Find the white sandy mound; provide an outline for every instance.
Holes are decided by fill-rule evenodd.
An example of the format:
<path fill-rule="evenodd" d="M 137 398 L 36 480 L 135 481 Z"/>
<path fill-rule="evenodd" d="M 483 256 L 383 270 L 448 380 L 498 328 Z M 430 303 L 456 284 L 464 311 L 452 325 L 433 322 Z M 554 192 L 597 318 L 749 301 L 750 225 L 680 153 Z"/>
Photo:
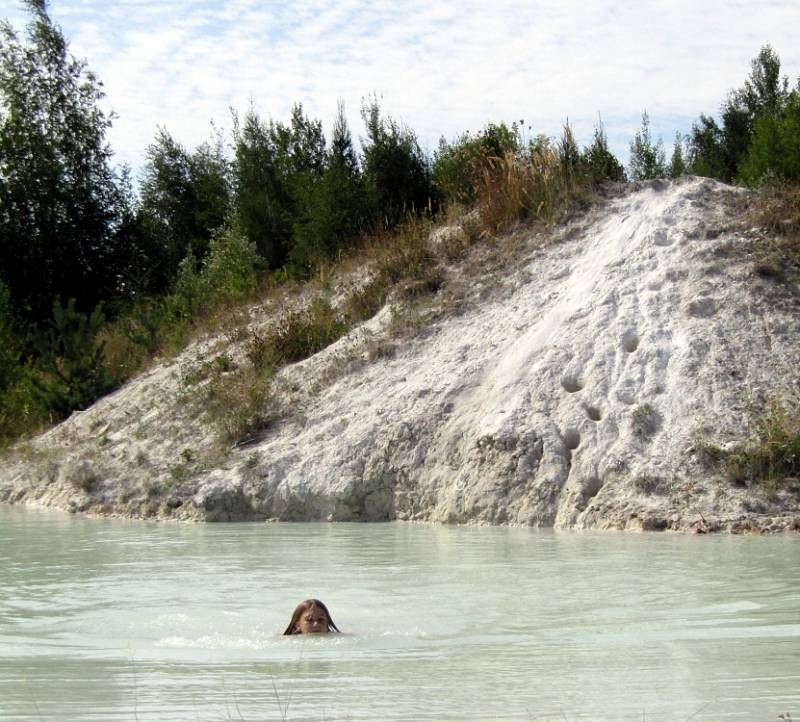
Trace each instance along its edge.
<path fill-rule="evenodd" d="M 60 450 L 58 457 L 9 466 L 0 476 L 0 498 L 106 513 L 217 520 L 254 518 L 356 520 L 397 519 L 639 529 L 795 529 L 800 523 L 797 491 L 736 487 L 700 459 L 702 443 L 738 443 L 752 435 L 753 420 L 765 404 L 800 391 L 798 288 L 789 284 L 759 279 L 746 253 L 750 233 L 736 230 L 727 221 L 735 191 L 713 181 L 694 178 L 675 183 L 655 182 L 609 201 L 556 243 L 533 245 L 510 264 L 502 290 L 471 302 L 415 339 L 398 344 L 395 355 L 355 368 L 318 392 L 253 446 L 232 452 L 222 466 L 144 495 L 147 480 L 162 479 L 183 448 L 202 448 L 210 437 L 200 424 L 172 410 L 178 375 L 158 368 L 47 435 L 36 445 Z M 300 385 L 360 334 L 356 332 L 319 355 L 285 371 L 287 383 Z M 103 422 L 110 425 L 88 461 L 84 449 Z M 149 413 L 160 418 L 152 432 L 135 434 Z M 148 464 L 134 462 L 146 452 Z"/>

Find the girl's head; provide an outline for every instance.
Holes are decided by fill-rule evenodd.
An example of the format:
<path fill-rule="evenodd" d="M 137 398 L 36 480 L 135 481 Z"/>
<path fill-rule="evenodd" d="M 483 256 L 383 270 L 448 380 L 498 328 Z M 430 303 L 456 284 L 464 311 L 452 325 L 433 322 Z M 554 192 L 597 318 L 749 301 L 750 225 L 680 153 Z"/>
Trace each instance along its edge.
<path fill-rule="evenodd" d="M 327 608 L 323 602 L 317 599 L 307 599 L 300 603 L 295 609 L 290 622 L 283 635 L 336 632 L 340 631 L 335 625 Z"/>

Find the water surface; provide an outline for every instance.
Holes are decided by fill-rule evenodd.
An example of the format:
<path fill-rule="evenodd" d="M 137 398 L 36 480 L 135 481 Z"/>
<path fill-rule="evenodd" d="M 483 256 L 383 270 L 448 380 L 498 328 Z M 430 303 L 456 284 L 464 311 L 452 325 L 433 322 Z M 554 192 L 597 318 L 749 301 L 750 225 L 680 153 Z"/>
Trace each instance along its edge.
<path fill-rule="evenodd" d="M 11 722 L 26 720 L 167 722 L 182 720 L 545 720 L 560 721 L 777 720 L 779 714 L 800 715 L 800 538 L 573 533 L 497 528 L 461 528 L 398 524 L 262 524 L 184 525 L 85 519 L 45 512 L 0 507 L 0 719 Z M 280 636 L 295 605 L 309 595 L 323 598 L 344 634 L 320 638 Z"/>

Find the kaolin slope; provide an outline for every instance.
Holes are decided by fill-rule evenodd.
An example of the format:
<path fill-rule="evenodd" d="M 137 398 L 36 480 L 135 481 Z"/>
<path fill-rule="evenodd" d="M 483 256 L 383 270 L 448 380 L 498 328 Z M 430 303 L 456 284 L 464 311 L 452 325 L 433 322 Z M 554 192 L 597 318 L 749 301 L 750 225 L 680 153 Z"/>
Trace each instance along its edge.
<path fill-rule="evenodd" d="M 710 180 L 693 178 L 676 183 L 654 182 L 612 200 L 556 243 L 531 248 L 514 262 L 503 292 L 473 305 L 405 346 L 392 358 L 383 358 L 343 376 L 271 430 L 257 445 L 233 452 L 224 465 L 174 487 L 156 510 L 157 515 L 191 519 L 382 520 L 387 519 L 518 524 L 577 528 L 779 530 L 798 528 L 798 497 L 791 489 L 769 494 L 758 488 L 736 488 L 703 465 L 698 450 L 699 439 L 728 443 L 746 439 L 758 407 L 798 388 L 798 315 L 792 289 L 758 279 L 746 254 L 749 234 L 728 228 L 728 217 L 738 192 Z M 103 480 L 91 494 L 104 493 L 101 513 L 141 514 L 142 503 L 130 489 L 143 481 L 119 446 L 125 439 L 122 395 L 95 412 L 119 428 L 115 456 L 96 461 Z M 63 468 L 31 482 L 30 466 L 4 472 L 5 498 L 93 510 L 92 500 L 69 484 Z M 360 336 L 356 334 L 285 372 L 296 384 L 313 375 L 320 362 Z M 200 440 L 204 430 L 183 427 L 180 434 Z M 71 463 L 81 463 L 73 441 Z M 66 421 L 91 428 L 90 419 Z"/>

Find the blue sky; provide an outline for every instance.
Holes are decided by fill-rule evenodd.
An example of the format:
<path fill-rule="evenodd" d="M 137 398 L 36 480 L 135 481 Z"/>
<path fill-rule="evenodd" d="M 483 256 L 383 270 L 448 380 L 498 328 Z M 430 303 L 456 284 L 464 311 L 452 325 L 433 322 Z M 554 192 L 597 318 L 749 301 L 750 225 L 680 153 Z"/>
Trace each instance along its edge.
<path fill-rule="evenodd" d="M 531 134 L 557 135 L 568 117 L 581 144 L 589 141 L 599 112 L 615 152 L 626 162 L 628 145 L 647 108 L 653 129 L 670 148 L 676 130 L 685 132 L 701 112 L 715 113 L 729 89 L 741 85 L 749 71 L 749 63 L 764 43 L 772 44 L 793 84 L 800 72 L 799 0 L 672 0 L 598 0 L 464 1 L 456 2 L 364 0 L 274 0 L 50 0 L 50 14 L 61 27 L 75 56 L 85 59 L 106 86 L 105 107 L 118 115 L 108 137 L 118 158 L 138 169 L 159 125 L 189 148 L 211 137 L 211 123 L 227 131 L 231 125 L 229 108 L 244 112 L 252 102 L 261 115 L 284 121 L 296 101 L 329 130 L 340 98 L 356 136 L 364 131 L 359 116 L 362 97 L 377 92 L 387 113 L 415 130 L 424 148 L 433 151 L 441 134 L 450 139 L 465 130 L 477 131 L 490 121 L 523 119 Z M 0 0 L 0 15 L 22 30 L 25 18 L 18 0 Z"/>

